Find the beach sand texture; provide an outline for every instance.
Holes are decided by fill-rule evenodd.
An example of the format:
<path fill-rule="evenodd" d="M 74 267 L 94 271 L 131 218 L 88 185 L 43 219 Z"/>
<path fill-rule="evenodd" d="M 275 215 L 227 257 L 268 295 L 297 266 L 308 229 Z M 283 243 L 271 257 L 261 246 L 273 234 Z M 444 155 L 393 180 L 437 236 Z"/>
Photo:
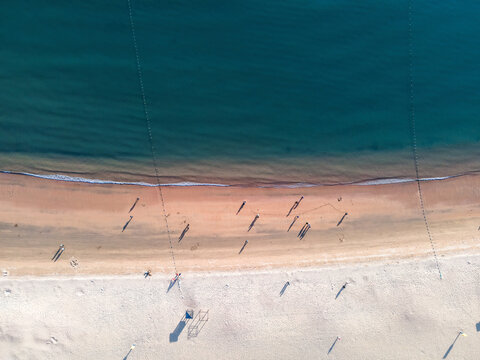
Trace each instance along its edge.
<path fill-rule="evenodd" d="M 448 180 L 421 183 L 439 269 L 436 263 L 419 206 L 417 183 L 365 186 L 334 186 L 288 189 L 237 187 L 162 187 L 170 235 L 169 241 L 158 189 L 150 187 L 59 182 L 16 175 L 0 174 L 0 218 L 1 236 L 0 269 L 9 275 L 0 278 L 0 350 L 7 359 L 50 359 L 125 358 L 133 342 L 137 345 L 127 359 L 155 359 L 162 357 L 189 359 L 313 359 L 434 359 L 443 357 L 461 329 L 470 336 L 458 338 L 448 354 L 449 358 L 474 359 L 480 350 L 476 325 L 479 321 L 479 193 L 479 176 L 466 176 Z M 196 337 L 189 338 L 189 322 L 179 334 L 181 319 L 187 309 L 209 311 L 209 319 Z M 312 226 L 302 241 L 296 235 L 306 221 Z M 175 272 L 182 272 L 181 280 L 168 291 L 169 281 Z M 61 243 L 66 249 L 57 262 L 50 261 Z M 305 197 L 288 218 L 288 210 L 301 195 Z M 188 223 L 189 229 L 182 240 L 177 240 Z M 291 230 L 286 232 L 295 215 L 299 217 Z M 153 276 L 145 279 L 142 275 L 149 268 Z M 248 229 L 256 214 L 260 215 L 252 229 Z M 172 341 L 171 332 L 177 332 L 178 341 Z M 327 355 L 337 336 L 342 337 Z M 279 295 L 287 280 L 291 284 Z M 245 207 L 235 215 L 244 200 Z M 345 281 L 348 287 L 338 293 Z M 121 230 L 131 217 L 128 228 Z M 239 252 L 246 239 L 249 243 Z M 135 208 L 128 212 L 138 197 Z M 343 222 L 336 226 L 346 212 Z"/>
<path fill-rule="evenodd" d="M 0 264 L 13 275 L 125 274 L 142 273 L 148 268 L 153 271 L 171 274 L 175 272 L 251 269 L 292 266 L 315 266 L 335 263 L 424 256 L 434 259 L 419 203 L 416 183 L 370 186 L 339 186 L 289 189 L 221 187 L 162 187 L 170 235 L 171 248 L 158 190 L 150 187 L 88 184 L 59 182 L 14 175 L 0 174 L 0 225 L 2 230 Z M 422 183 L 426 211 L 436 252 L 439 258 L 450 252 L 478 250 L 480 210 L 479 188 L 480 176 L 466 176 L 454 179 Z M 302 241 L 295 236 L 306 221 L 312 226 Z M 65 245 L 65 251 L 54 265 L 50 260 L 61 243 Z M 300 205 L 286 218 L 290 208 L 301 195 L 305 196 Z M 182 241 L 177 240 L 188 223 L 189 229 Z M 251 231 L 247 231 L 256 214 L 260 215 Z M 137 197 L 141 199 L 130 214 L 129 210 Z M 236 211 L 244 200 L 247 204 L 237 216 Z M 291 230 L 286 231 L 297 214 L 298 219 Z M 75 269 L 69 264 L 72 257 L 78 261 Z M 245 240 L 249 241 L 243 252 L 238 254 Z M 123 227 L 131 216 L 132 220 L 123 233 Z M 339 227 L 338 222 L 347 211 L 347 215 Z"/>
<path fill-rule="evenodd" d="M 459 338 L 446 359 L 477 359 L 480 349 L 476 325 L 479 321 L 480 256 L 460 256 L 441 259 L 444 280 L 439 280 L 436 268 L 430 259 L 397 261 L 380 264 L 335 266 L 318 269 L 274 270 L 242 272 L 184 273 L 180 287 L 174 286 L 167 294 L 168 276 L 156 274 L 146 280 L 139 276 L 61 277 L 2 279 L 0 283 L 2 309 L 0 313 L 0 341 L 1 357 L 7 359 L 123 359 L 133 342 L 137 345 L 128 359 L 396 359 L 442 359 L 461 329 L 469 336 Z M 196 337 L 188 337 L 190 323 L 170 342 L 170 334 L 176 330 L 187 309 L 209 311 L 209 319 Z M 291 284 L 280 297 L 280 291 L 287 280 Z M 326 354 L 337 336 L 341 337 L 331 352 Z M 349 281 L 346 289 L 335 299 L 345 281 Z"/>

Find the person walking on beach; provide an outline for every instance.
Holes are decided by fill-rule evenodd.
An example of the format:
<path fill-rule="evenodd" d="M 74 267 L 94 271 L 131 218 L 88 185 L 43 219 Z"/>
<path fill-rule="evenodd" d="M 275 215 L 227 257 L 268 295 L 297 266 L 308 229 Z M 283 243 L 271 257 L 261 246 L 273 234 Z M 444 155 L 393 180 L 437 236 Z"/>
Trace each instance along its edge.
<path fill-rule="evenodd" d="M 131 220 L 132 222 L 133 217 L 134 216 L 130 215 L 130 219 L 124 224 L 126 225 L 123 225 L 122 233 L 123 232 L 124 232 L 128 225 L 128 223 L 129 225 Z"/>
<path fill-rule="evenodd" d="M 295 202 L 290 209 L 287 214 L 286 217 L 288 217 L 294 209 L 296 204 L 297 204 L 297 201 L 295 201 Z"/>
<path fill-rule="evenodd" d="M 58 260 L 63 253 L 65 249 L 64 245 L 61 245 L 60 250 L 60 251 L 54 261 L 55 263 Z"/>
<path fill-rule="evenodd" d="M 310 227 L 311 227 L 309 223 L 307 221 L 300 230 L 300 231 L 297 236 L 297 237 L 301 239 L 300 240 L 304 237 Z"/>
<path fill-rule="evenodd" d="M 341 287 L 336 296 L 335 298 L 336 300 L 339 296 L 344 290 L 348 284 L 348 282 L 344 282 L 346 283 Z"/>
<path fill-rule="evenodd" d="M 242 247 L 239 252 L 239 254 L 241 254 L 248 243 L 248 239 L 247 241 L 246 239 Z"/>
<path fill-rule="evenodd" d="M 304 196 L 301 196 L 299 200 L 295 202 L 294 207 L 295 210 L 299 205 L 302 200 L 303 200 Z"/>
<path fill-rule="evenodd" d="M 333 349 L 338 341 L 342 339 L 338 336 L 337 336 L 335 340 L 331 346 L 327 354 L 327 355 L 330 354 L 330 353 Z"/>
<path fill-rule="evenodd" d="M 59 248 L 58 249 L 52 258 L 51 261 L 53 261 L 56 257 L 60 251 L 63 246 L 63 244 L 60 244 Z"/>
<path fill-rule="evenodd" d="M 296 221 L 299 217 L 300 216 L 296 215 L 293 220 L 288 229 L 287 231 L 288 233 Z"/>
<path fill-rule="evenodd" d="M 236 215 L 238 215 L 238 213 L 242 210 L 246 203 L 246 201 L 243 201 L 243 202 L 237 212 Z"/>
<path fill-rule="evenodd" d="M 308 224 L 308 222 L 304 224 L 303 227 L 302 227 L 297 235 L 297 237 L 300 237 L 301 234 Z"/>
<path fill-rule="evenodd" d="M 127 358 L 128 358 L 130 354 L 136 346 L 135 342 L 131 347 L 129 351 L 123 359 L 123 360 L 127 360 Z"/>
<path fill-rule="evenodd" d="M 60 244 L 59 248 L 52 258 L 51 260 L 55 262 L 57 261 L 62 254 L 64 252 L 65 248 L 63 244 Z"/>
<path fill-rule="evenodd" d="M 172 278 L 169 284 L 169 286 L 167 290 L 167 294 L 169 292 L 171 288 L 175 285 L 175 283 L 180 280 L 179 279 L 181 275 L 181 273 L 176 273 L 174 278 Z M 180 282 L 178 284 L 180 287 Z"/>
<path fill-rule="evenodd" d="M 307 225 L 301 234 L 299 238 L 300 238 L 301 241 L 305 236 L 308 231 L 311 227 L 310 224 L 307 223 Z"/>
<path fill-rule="evenodd" d="M 187 224 L 187 225 L 181 234 L 178 240 L 179 243 L 184 237 L 187 232 L 188 232 L 189 228 L 189 224 Z"/>
<path fill-rule="evenodd" d="M 310 230 L 311 226 L 310 223 L 302 235 L 302 239 L 301 237 L 302 240 L 306 235 L 309 230 Z"/>
<path fill-rule="evenodd" d="M 284 285 L 281 291 L 280 292 L 280 296 L 284 296 L 283 295 L 287 288 L 290 284 L 290 283 L 288 280 Z"/>
<path fill-rule="evenodd" d="M 249 227 L 248 231 L 250 231 L 253 227 L 255 223 L 259 217 L 259 214 L 257 214 L 252 222 Z"/>
<path fill-rule="evenodd" d="M 291 208 L 290 209 L 286 216 L 287 218 L 291 213 L 291 212 L 297 208 L 304 197 L 302 195 L 299 200 L 295 201 Z"/>
<path fill-rule="evenodd" d="M 337 224 L 337 227 L 340 225 L 348 214 L 346 211 L 343 216 Z"/>
<path fill-rule="evenodd" d="M 123 233 L 124 231 L 127 227 L 133 218 L 133 216 L 130 216 L 130 219 L 127 221 L 122 230 Z"/>
<path fill-rule="evenodd" d="M 134 209 L 136 205 L 139 200 L 139 198 L 137 197 L 134 203 L 131 208 L 130 207 L 129 213 Z"/>

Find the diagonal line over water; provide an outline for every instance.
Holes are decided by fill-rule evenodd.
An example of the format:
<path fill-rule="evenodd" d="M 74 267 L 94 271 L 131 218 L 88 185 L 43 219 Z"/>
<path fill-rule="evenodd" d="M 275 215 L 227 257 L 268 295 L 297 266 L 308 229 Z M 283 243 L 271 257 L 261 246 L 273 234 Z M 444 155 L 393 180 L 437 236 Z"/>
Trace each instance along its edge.
<path fill-rule="evenodd" d="M 143 75 L 137 42 L 134 22 L 132 12 L 131 0 L 127 0 L 129 13 L 130 24 L 137 66 L 137 71 L 142 99 L 145 118 L 148 132 L 148 136 L 152 157 L 153 164 L 155 171 L 158 193 L 162 205 L 163 215 L 167 231 L 169 242 L 171 255 L 175 272 L 177 274 L 177 269 L 175 259 L 167 217 L 164 198 L 161 185 L 156 152 L 153 140 L 150 117 L 148 111 L 143 80 Z"/>
<path fill-rule="evenodd" d="M 412 150 L 414 162 L 420 205 L 426 229 L 433 253 L 437 269 L 439 273 L 440 279 L 442 279 L 442 275 L 439 264 L 434 241 L 431 234 L 429 225 L 426 214 L 423 197 L 419 172 L 419 168 L 416 133 L 415 110 L 415 105 L 414 98 L 415 94 L 414 90 L 414 64 L 413 41 L 413 0 L 409 0 L 408 5 L 409 6 L 408 13 L 409 29 L 408 27 L 409 39 L 409 91 L 410 109 L 409 113 L 411 122 L 410 121 L 412 140 Z"/>

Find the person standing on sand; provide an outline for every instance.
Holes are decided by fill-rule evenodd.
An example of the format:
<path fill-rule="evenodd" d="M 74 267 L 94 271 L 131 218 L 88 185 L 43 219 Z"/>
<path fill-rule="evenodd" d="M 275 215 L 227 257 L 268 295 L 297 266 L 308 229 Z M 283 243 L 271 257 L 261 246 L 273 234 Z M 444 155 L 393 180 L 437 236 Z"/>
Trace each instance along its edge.
<path fill-rule="evenodd" d="M 60 251 L 64 251 L 61 249 L 64 249 L 64 245 L 62 244 L 60 244 L 59 248 L 54 255 L 51 260 L 52 261 L 54 261 L 57 256 L 60 252 Z"/>
<path fill-rule="evenodd" d="M 246 201 L 243 201 L 243 202 L 237 212 L 236 215 L 238 215 L 238 213 L 242 210 L 246 203 Z"/>
<path fill-rule="evenodd" d="M 181 234 L 178 240 L 179 243 L 182 239 L 183 239 L 185 235 L 189 230 L 189 224 L 187 224 L 187 225 Z"/>
<path fill-rule="evenodd" d="M 137 203 L 137 202 L 141 199 L 137 197 L 134 203 L 131 208 L 130 207 L 129 213 L 134 209 Z"/>
<path fill-rule="evenodd" d="M 133 218 L 133 216 L 130 216 L 130 218 L 123 227 L 122 232 L 124 232 L 127 227 L 132 220 Z"/>
<path fill-rule="evenodd" d="M 282 297 L 285 292 L 288 286 L 290 286 L 290 282 L 288 280 L 284 285 L 281 291 L 280 292 L 280 297 L 281 295 Z"/>
<path fill-rule="evenodd" d="M 307 227 L 308 223 L 307 221 L 307 223 L 302 226 L 304 227 L 302 227 L 297 235 L 297 237 L 300 237 L 306 227 Z"/>
<path fill-rule="evenodd" d="M 298 237 L 301 239 L 303 238 L 310 227 L 311 227 L 309 223 L 307 221 L 306 223 L 302 228 L 297 236 Z"/>
<path fill-rule="evenodd" d="M 291 213 L 291 212 L 297 208 L 302 200 L 303 200 L 304 196 L 301 196 L 299 200 L 295 201 L 291 208 L 290 209 L 286 216 L 287 218 Z"/>
<path fill-rule="evenodd" d="M 288 233 L 296 221 L 299 217 L 300 216 L 296 215 L 293 220 L 288 229 L 287 231 Z"/>
<path fill-rule="evenodd" d="M 338 336 L 337 336 L 335 340 L 331 346 L 327 353 L 327 355 L 330 354 L 330 353 L 333 349 L 338 341 L 342 339 Z"/>
<path fill-rule="evenodd" d="M 248 243 L 248 239 L 247 241 L 246 239 L 240 251 L 239 250 L 239 254 L 241 254 Z"/>
<path fill-rule="evenodd" d="M 56 262 L 60 257 L 63 253 L 65 249 L 64 245 L 62 244 L 61 244 L 59 249 L 55 255 L 53 259 L 54 262 Z"/>
<path fill-rule="evenodd" d="M 300 240 L 302 240 L 304 238 L 311 227 L 311 225 L 307 223 L 308 224 L 305 228 L 300 236 Z"/>
<path fill-rule="evenodd" d="M 250 231 L 253 227 L 255 223 L 259 217 L 259 214 L 257 214 L 252 222 L 249 227 L 248 231 Z"/>
<path fill-rule="evenodd" d="M 344 214 L 337 224 L 337 227 L 340 225 L 348 214 L 346 211 Z"/>
<path fill-rule="evenodd" d="M 295 202 L 293 210 L 294 209 L 296 209 L 299 205 L 302 200 L 303 200 L 304 196 L 301 196 L 299 200 Z"/>
<path fill-rule="evenodd" d="M 286 216 L 287 218 L 295 208 L 297 206 L 298 202 L 299 201 L 295 201 L 295 202 L 290 209 Z"/>

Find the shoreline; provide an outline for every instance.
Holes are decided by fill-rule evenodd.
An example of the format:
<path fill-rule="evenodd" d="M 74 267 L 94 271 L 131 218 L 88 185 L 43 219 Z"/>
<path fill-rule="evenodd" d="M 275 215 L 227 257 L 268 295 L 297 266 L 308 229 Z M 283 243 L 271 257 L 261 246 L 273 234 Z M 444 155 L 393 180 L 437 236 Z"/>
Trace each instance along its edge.
<path fill-rule="evenodd" d="M 40 174 L 25 172 L 20 172 L 5 170 L 0 170 L 0 174 L 5 174 L 21 176 L 28 176 L 47 180 L 102 185 L 126 185 L 152 187 L 163 187 L 176 186 L 181 187 L 200 186 L 223 187 L 247 187 L 270 188 L 302 188 L 328 186 L 347 186 L 351 185 L 358 186 L 365 186 L 382 185 L 406 183 L 420 181 L 425 182 L 446 180 L 466 176 L 472 176 L 479 175 L 480 170 L 445 176 L 421 178 L 420 179 L 399 177 L 395 178 L 380 178 L 364 179 L 350 182 L 328 183 L 273 183 L 268 185 L 236 184 L 208 183 L 200 183 L 187 181 L 174 183 L 161 183 L 161 184 L 142 182 L 125 182 L 110 180 L 85 178 L 77 176 L 72 176 L 60 174 Z"/>
<path fill-rule="evenodd" d="M 243 186 L 279 187 L 298 186 L 334 186 L 339 184 L 378 183 L 409 181 L 416 181 L 416 176 L 411 149 L 379 152 L 368 151 L 340 154 L 325 154 L 321 156 L 295 155 L 279 158 L 274 156 L 263 158 L 228 158 L 219 154 L 209 158 L 157 158 L 160 183 L 184 185 L 201 184 Z M 124 157 L 112 158 L 76 157 L 57 154 L 38 154 L 33 156 L 19 153 L 0 154 L 1 170 L 13 173 L 25 173 L 47 177 L 70 177 L 82 181 L 128 183 L 144 185 L 157 183 L 151 157 Z M 447 146 L 419 149 L 419 169 L 421 179 L 441 179 L 468 174 L 480 173 L 480 148 L 470 145 Z"/>

